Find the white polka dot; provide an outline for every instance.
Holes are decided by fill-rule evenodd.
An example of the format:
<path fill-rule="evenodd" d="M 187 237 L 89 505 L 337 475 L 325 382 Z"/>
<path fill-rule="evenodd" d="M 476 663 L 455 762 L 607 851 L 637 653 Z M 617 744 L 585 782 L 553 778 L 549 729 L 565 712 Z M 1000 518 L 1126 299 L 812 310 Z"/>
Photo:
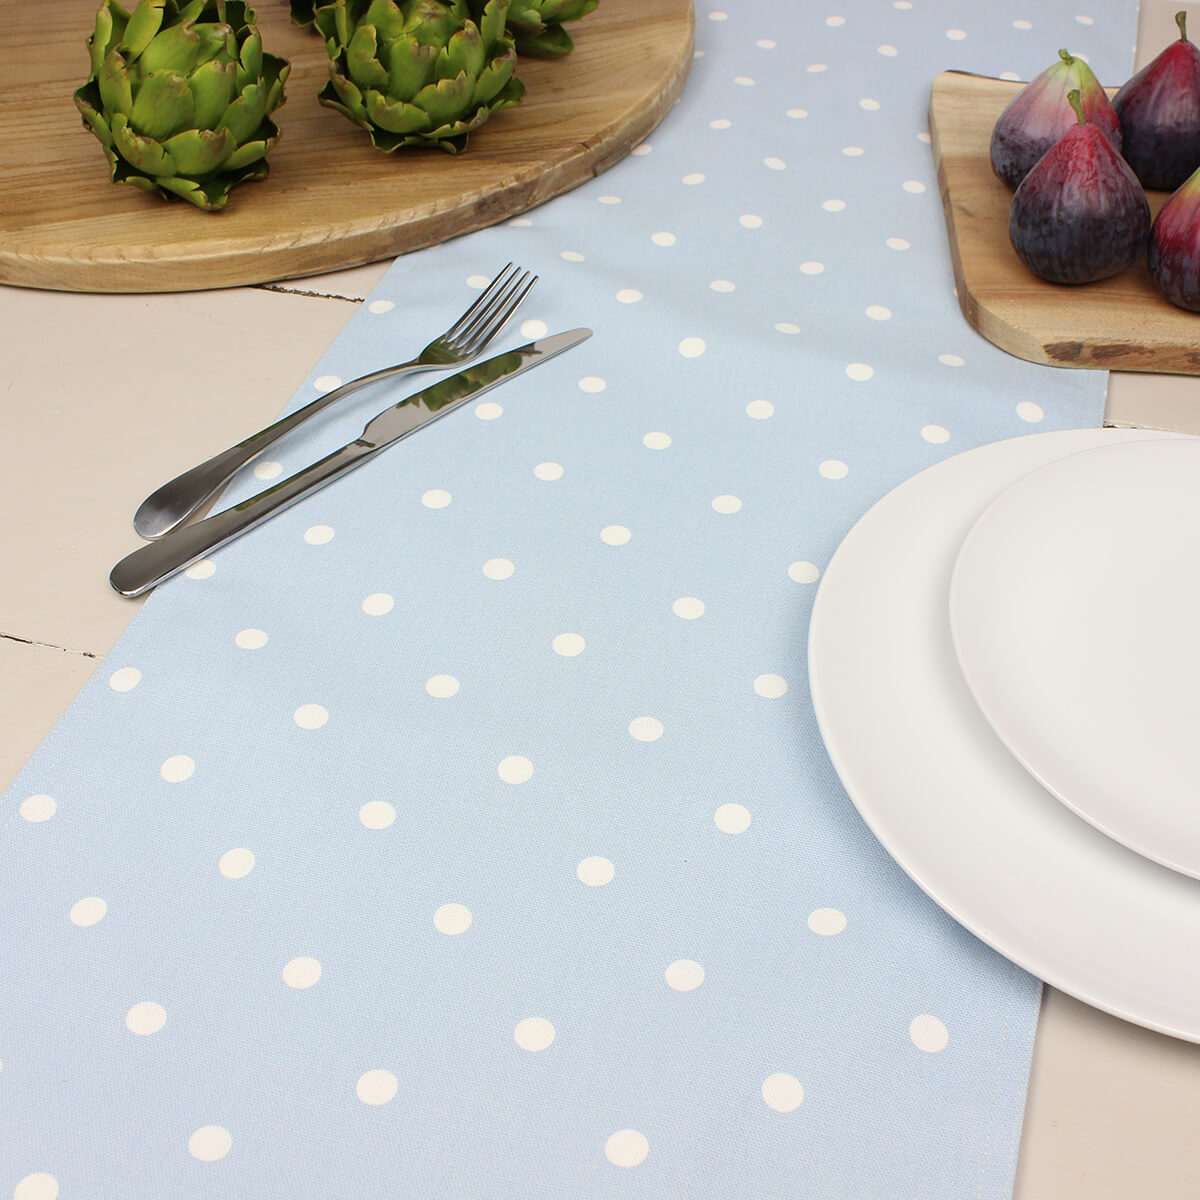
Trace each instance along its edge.
<path fill-rule="evenodd" d="M 484 289 L 492 282 L 488 276 L 480 274 L 473 274 L 467 277 L 465 281 L 466 285 L 474 289 Z"/>
<path fill-rule="evenodd" d="M 615 294 L 618 301 L 625 304 L 631 304 L 640 301 L 643 297 L 643 293 L 637 289 L 625 288 L 620 290 Z"/>
<path fill-rule="evenodd" d="M 605 195 L 597 198 L 599 203 L 607 205 L 616 205 L 621 203 L 621 197 L 613 195 Z"/>
<path fill-rule="evenodd" d="M 753 78 L 746 76 L 735 76 L 733 82 L 739 86 L 748 87 L 754 86 L 755 82 Z"/>
<path fill-rule="evenodd" d="M 294 723 L 299 727 L 306 730 L 318 730 L 328 722 L 328 712 L 322 705 L 309 703 L 299 706 L 293 713 Z"/>
<path fill-rule="evenodd" d="M 564 657 L 576 657 L 585 649 L 586 643 L 583 637 L 574 633 L 563 633 L 554 637 L 552 641 L 552 647 L 555 653 Z"/>
<path fill-rule="evenodd" d="M 44 1172 L 36 1172 L 22 1178 L 15 1186 L 12 1195 L 12 1200 L 56 1200 L 59 1196 L 59 1185 L 56 1177 Z"/>
<path fill-rule="evenodd" d="M 885 44 L 878 47 L 878 54 L 888 57 L 893 57 L 897 55 L 898 51 L 896 47 L 888 44 Z"/>
<path fill-rule="evenodd" d="M 1005 71 L 1000 73 L 999 78 L 1012 81 L 1020 81 L 1022 77 L 1019 73 L 1010 71 Z M 1078 54 L 1076 57 L 1080 57 Z"/>
<path fill-rule="evenodd" d="M 851 145 L 842 148 L 841 152 L 844 156 L 851 157 L 859 157 L 864 155 L 865 151 L 861 146 Z"/>
<path fill-rule="evenodd" d="M 704 615 L 706 608 L 702 600 L 694 597 L 681 597 L 673 603 L 672 610 L 676 616 L 686 620 L 695 620 Z"/>
<path fill-rule="evenodd" d="M 706 341 L 698 337 L 692 336 L 683 339 L 679 344 L 678 349 L 680 354 L 685 357 L 694 358 L 703 355 L 706 349 Z"/>
<path fill-rule="evenodd" d="M 790 335 L 800 334 L 802 327 L 790 322 L 777 322 L 774 327 L 778 332 Z"/>
<path fill-rule="evenodd" d="M 724 130 L 731 127 L 732 123 L 729 119 L 723 118 L 718 118 L 709 122 L 709 127 L 715 130 Z"/>
<path fill-rule="evenodd" d="M 392 311 L 394 307 L 394 302 L 390 300 L 381 299 L 371 302 L 368 306 L 368 311 L 375 314 L 382 314 Z"/>
<path fill-rule="evenodd" d="M 944 1023 L 938 1017 L 928 1014 L 921 1014 L 914 1018 L 910 1024 L 909 1032 L 913 1044 L 919 1049 L 927 1053 L 937 1053 L 945 1048 L 949 1040 L 949 1033 Z"/>
<path fill-rule="evenodd" d="M 503 558 L 495 558 L 486 561 L 481 569 L 487 578 L 498 581 L 508 579 L 513 575 L 515 568 L 511 561 Z"/>
<path fill-rule="evenodd" d="M 362 609 L 365 614 L 375 616 L 382 616 L 390 612 L 394 606 L 394 597 L 387 593 L 379 592 L 368 595 L 362 602 Z"/>
<path fill-rule="evenodd" d="M 258 650 L 268 643 L 268 635 L 260 629 L 248 627 L 239 631 L 235 636 L 235 644 L 240 648 L 248 650 Z"/>
<path fill-rule="evenodd" d="M 607 1140 L 605 1146 L 605 1155 L 609 1162 L 616 1166 L 630 1168 L 640 1165 L 647 1157 L 649 1150 L 649 1143 L 645 1136 L 637 1130 L 626 1129 L 613 1133 Z"/>
<path fill-rule="evenodd" d="M 1076 15 L 1075 20 L 1082 25 L 1086 26 L 1090 26 L 1094 24 L 1094 20 L 1091 16 L 1081 15 Z"/>
<path fill-rule="evenodd" d="M 709 286 L 714 291 L 720 293 L 728 293 L 734 291 L 736 286 L 733 282 L 727 280 L 719 279 L 711 282 Z"/>
<path fill-rule="evenodd" d="M 398 1090 L 398 1079 L 392 1072 L 381 1069 L 366 1071 L 358 1080 L 356 1086 L 356 1095 L 362 1103 L 375 1106 L 386 1104 L 394 1098 Z"/>
<path fill-rule="evenodd" d="M 460 903 L 450 903 L 441 906 L 434 912 L 433 921 L 436 930 L 446 936 L 458 936 L 465 932 L 472 924 L 473 916 L 470 910 Z"/>
<path fill-rule="evenodd" d="M 525 1051 L 537 1053 L 547 1048 L 554 1042 L 556 1032 L 551 1022 L 541 1017 L 530 1017 L 522 1020 L 514 1027 L 513 1036 L 516 1045 Z"/>
<path fill-rule="evenodd" d="M 476 405 L 474 411 L 476 417 L 481 420 L 488 421 L 494 420 L 502 416 L 504 409 L 499 403 L 490 401 L 485 401 Z"/>
<path fill-rule="evenodd" d="M 723 11 L 713 11 L 708 14 L 708 20 L 716 22 L 726 20 L 728 14 Z"/>
<path fill-rule="evenodd" d="M 717 808 L 714 814 L 714 822 L 718 830 L 727 834 L 735 835 L 743 832 L 750 826 L 752 819 L 751 813 L 743 805 L 735 803 L 726 803 Z"/>
<path fill-rule="evenodd" d="M 165 781 L 174 783 L 183 782 L 190 778 L 194 772 L 196 764 L 193 759 L 185 755 L 178 755 L 170 757 L 163 762 L 160 768 L 160 775 Z"/>
<path fill-rule="evenodd" d="M 560 257 L 566 261 L 571 262 L 581 262 L 586 261 L 585 257 L 581 252 L 567 250 L 560 253 Z"/>
<path fill-rule="evenodd" d="M 1030 30 L 1034 27 L 1031 22 L 1025 19 L 1016 19 L 1011 22 L 1014 28 L 1025 31 Z"/>
<path fill-rule="evenodd" d="M 134 667 L 125 667 L 117 670 L 109 677 L 109 687 L 116 692 L 127 692 L 136 687 L 142 677 L 141 671 Z"/>
<path fill-rule="evenodd" d="M 703 173 L 694 172 L 683 176 L 681 182 L 689 186 L 697 185 L 704 182 L 706 177 Z"/>
<path fill-rule="evenodd" d="M 776 48 L 776 41 L 769 39 L 758 39 L 755 43 L 756 47 L 763 49 L 772 49 Z"/>
<path fill-rule="evenodd" d="M 321 964 L 315 959 L 310 957 L 298 957 L 289 961 L 284 967 L 281 973 L 282 980 L 290 988 L 298 990 L 304 990 L 313 986 L 320 980 L 322 972 Z"/>
<path fill-rule="evenodd" d="M 339 376 L 333 375 L 324 375 L 317 378 L 313 381 L 314 388 L 322 393 L 326 393 L 335 389 L 341 386 L 342 380 Z"/>
<path fill-rule="evenodd" d="M 941 444 L 946 442 L 950 439 L 950 434 L 948 430 L 942 426 L 934 424 L 930 424 L 922 428 L 921 435 L 923 439 L 933 444 Z"/>
<path fill-rule="evenodd" d="M 619 546 L 628 543 L 632 537 L 631 532 L 627 527 L 619 525 L 610 525 L 603 528 L 600 533 L 601 540 L 612 546 Z"/>
<path fill-rule="evenodd" d="M 139 1036 L 150 1036 L 160 1031 L 166 1023 L 167 1015 L 162 1005 L 151 1001 L 136 1003 L 126 1014 L 125 1023 L 129 1031 Z"/>
<path fill-rule="evenodd" d="M 928 132 L 922 131 L 917 133 L 917 140 L 927 145 L 931 143 L 931 136 Z"/>
<path fill-rule="evenodd" d="M 739 218 L 739 223 L 744 227 L 748 229 L 755 229 L 760 228 L 763 224 L 763 218 L 756 214 L 748 214 L 742 214 Z"/>
<path fill-rule="evenodd" d="M 865 363 L 854 362 L 847 365 L 845 369 L 845 373 L 850 379 L 860 382 L 870 380 L 874 374 L 874 369 Z"/>
<path fill-rule="evenodd" d="M 809 115 L 807 110 L 800 108 L 792 108 L 787 110 L 785 115 L 792 119 L 804 119 Z"/>
<path fill-rule="evenodd" d="M 278 477 L 283 471 L 283 464 L 274 460 L 261 460 L 253 465 L 253 475 L 260 480 L 270 480 Z"/>
<path fill-rule="evenodd" d="M 500 778 L 510 784 L 523 784 L 531 778 L 534 772 L 533 766 L 529 759 L 521 756 L 507 756 L 499 763 L 497 770 Z"/>
<path fill-rule="evenodd" d="M 247 876 L 255 868 L 256 858 L 251 850 L 244 848 L 234 848 L 225 852 L 218 861 L 218 869 L 221 875 L 227 879 L 238 880 Z"/>
<path fill-rule="evenodd" d="M 800 560 L 789 565 L 788 570 L 789 578 L 798 583 L 815 583 L 820 576 L 820 570 L 816 565 L 808 561 Z"/>
<path fill-rule="evenodd" d="M 590 887 L 597 887 L 606 885 L 614 878 L 615 870 L 614 864 L 607 858 L 599 856 L 591 856 L 580 861 L 576 870 L 576 874 L 579 881 Z"/>
<path fill-rule="evenodd" d="M 963 366 L 966 362 L 961 356 L 949 353 L 938 355 L 938 361 L 944 365 L 955 367 Z"/>
<path fill-rule="evenodd" d="M 211 560 L 202 559 L 186 568 L 184 573 L 187 578 L 194 580 L 204 580 L 212 577 L 216 571 L 216 566 Z"/>
<path fill-rule="evenodd" d="M 548 333 L 548 328 L 545 322 L 537 319 L 531 319 L 521 322 L 520 331 L 523 336 L 533 339 L 543 337 Z"/>
<path fill-rule="evenodd" d="M 967 34 L 963 29 L 953 28 L 946 31 L 946 37 L 951 40 L 958 41 L 964 40 L 967 36 Z"/>
<path fill-rule="evenodd" d="M 656 718 L 647 716 L 634 719 L 628 726 L 628 731 L 635 740 L 646 742 L 656 741 L 662 737 L 664 732 L 663 724 Z"/>
<path fill-rule="evenodd" d="M 761 1086 L 762 1097 L 767 1106 L 776 1112 L 789 1113 L 796 1110 L 803 1103 L 804 1091 L 799 1080 L 787 1073 L 775 1073 L 765 1079 Z"/>
<path fill-rule="evenodd" d="M 907 240 L 900 237 L 888 237 L 885 242 L 888 247 L 894 250 L 901 251 L 908 250 L 912 244 Z"/>
<path fill-rule="evenodd" d="M 704 982 L 705 974 L 704 968 L 700 963 L 690 960 L 677 960 L 669 965 L 664 972 L 664 976 L 669 987 L 676 991 L 685 992 L 695 990 Z"/>
<path fill-rule="evenodd" d="M 586 393 L 595 394 L 602 392 L 606 389 L 607 385 L 606 381 L 602 378 L 594 376 L 582 377 L 578 382 L 578 387 Z"/>
<path fill-rule="evenodd" d="M 821 206 L 825 211 L 832 212 L 840 212 L 845 210 L 846 206 L 846 201 L 835 198 L 823 201 Z"/>
<path fill-rule="evenodd" d="M 714 498 L 711 503 L 714 510 L 722 515 L 730 515 L 738 512 L 742 507 L 742 501 L 738 497 L 728 494 L 722 494 Z"/>
<path fill-rule="evenodd" d="M 331 541 L 335 535 L 335 531 L 330 526 L 321 524 L 310 527 L 304 532 L 304 540 L 311 545 L 323 545 Z"/>
<path fill-rule="evenodd" d="M 460 683 L 454 676 L 447 674 L 440 674 L 427 679 L 425 686 L 426 692 L 432 697 L 442 699 L 453 697 L 459 691 Z"/>
<path fill-rule="evenodd" d="M 107 904 L 101 897 L 87 897 L 74 903 L 69 910 L 69 918 L 72 924 L 78 927 L 83 928 L 94 926 L 104 918 L 107 912 Z"/>
<path fill-rule="evenodd" d="M 785 170 L 787 165 L 785 161 L 777 157 L 769 156 L 763 159 L 764 165 L 769 169 L 776 171 L 780 171 Z"/>
<path fill-rule="evenodd" d="M 811 73 L 824 73 L 827 69 L 827 64 L 819 62 L 815 62 L 806 66 L 806 72 Z"/>
<path fill-rule="evenodd" d="M 845 23 L 845 18 L 841 16 L 835 15 L 834 16 L 830 16 L 825 19 L 825 25 L 832 27 L 842 27 Z"/>
<path fill-rule="evenodd" d="M 526 217 L 517 217 L 510 220 L 506 223 L 509 227 L 526 228 L 533 226 L 533 221 Z"/>
<path fill-rule="evenodd" d="M 816 261 L 806 261 L 800 265 L 799 271 L 807 275 L 818 275 L 824 272 L 825 268 L 824 264 Z"/>
<path fill-rule="evenodd" d="M 669 247 L 675 245 L 677 240 L 675 234 L 665 231 L 658 231 L 651 235 L 651 240 L 653 244 L 662 247 Z"/>
<path fill-rule="evenodd" d="M 877 305 L 870 305 L 865 310 L 866 315 L 872 320 L 881 321 L 890 319 L 893 315 L 891 310 L 885 306 Z"/>
<path fill-rule="evenodd" d="M 659 431 L 653 431 L 645 434 L 642 440 L 644 445 L 648 448 L 655 450 L 660 450 L 668 448 L 672 444 L 672 440 L 669 434 Z"/>
<path fill-rule="evenodd" d="M 788 684 L 784 678 L 776 674 L 764 674 L 755 678 L 753 685 L 755 692 L 760 696 L 771 699 L 781 698 L 788 691 Z"/>
<path fill-rule="evenodd" d="M 859 102 L 859 106 L 866 111 L 879 111 L 880 107 L 880 102 L 872 98 L 862 98 Z"/>
<path fill-rule="evenodd" d="M 1030 423 L 1036 423 L 1041 421 L 1044 416 L 1044 411 L 1039 405 L 1031 401 L 1021 401 L 1016 407 L 1017 415 L 1023 420 Z"/>
<path fill-rule="evenodd" d="M 423 493 L 421 497 L 422 504 L 431 509 L 440 509 L 449 505 L 452 500 L 451 493 L 442 489 L 432 489 Z"/>
<path fill-rule="evenodd" d="M 564 469 L 560 463 L 547 461 L 539 464 L 535 467 L 533 472 L 536 478 L 540 480 L 549 482 L 558 480 L 564 475 Z"/>
<path fill-rule="evenodd" d="M 396 819 L 396 811 L 393 805 L 385 801 L 377 800 L 368 802 L 361 807 L 358 814 L 361 824 L 365 827 L 372 830 L 381 830 L 390 827 Z"/>
<path fill-rule="evenodd" d="M 906 180 L 902 185 L 903 190 L 911 194 L 920 194 L 926 192 L 926 186 L 923 182 L 916 180 Z"/>
<path fill-rule="evenodd" d="M 839 460 L 826 460 L 821 463 L 818 468 L 819 473 L 825 478 L 832 480 L 838 480 L 846 477 L 849 469 L 846 463 Z"/>
<path fill-rule="evenodd" d="M 810 913 L 807 923 L 809 928 L 815 933 L 822 936 L 833 936 L 843 932 L 847 924 L 847 919 L 841 911 L 831 908 L 821 908 Z"/>
<path fill-rule="evenodd" d="M 911 0 L 894 0 L 893 7 L 900 10 L 911 10 L 913 7 Z"/>
<path fill-rule="evenodd" d="M 770 401 L 759 399 L 748 403 L 745 410 L 747 415 L 753 419 L 758 420 L 766 420 L 773 416 L 775 412 L 775 407 Z"/>

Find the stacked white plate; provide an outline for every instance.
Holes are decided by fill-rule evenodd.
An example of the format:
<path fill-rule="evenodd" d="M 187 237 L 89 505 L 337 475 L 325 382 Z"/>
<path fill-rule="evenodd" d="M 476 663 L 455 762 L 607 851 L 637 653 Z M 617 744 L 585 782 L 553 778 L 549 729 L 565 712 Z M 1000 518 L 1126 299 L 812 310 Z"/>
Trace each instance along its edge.
<path fill-rule="evenodd" d="M 818 722 L 835 768 L 864 820 L 914 881 L 966 928 L 1031 973 L 1097 1008 L 1172 1036 L 1200 1042 L 1200 439 L 1133 430 L 1078 430 L 1027 436 L 970 450 L 928 469 L 891 492 L 856 524 L 827 567 L 814 607 L 809 638 L 810 683 Z"/>

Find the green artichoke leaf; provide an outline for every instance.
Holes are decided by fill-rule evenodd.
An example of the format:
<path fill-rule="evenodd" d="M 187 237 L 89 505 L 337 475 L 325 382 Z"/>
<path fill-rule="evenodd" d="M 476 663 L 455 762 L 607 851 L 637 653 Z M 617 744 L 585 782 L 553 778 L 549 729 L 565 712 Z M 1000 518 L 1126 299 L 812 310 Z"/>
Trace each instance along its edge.
<path fill-rule="evenodd" d="M 398 36 L 405 31 L 405 15 L 393 0 L 371 0 L 364 14 L 358 18 L 359 25 L 369 25 L 378 30 L 380 42 L 388 41 Z"/>
<path fill-rule="evenodd" d="M 256 29 L 252 29 L 246 36 L 241 48 L 240 57 L 240 68 L 237 74 L 237 83 L 239 88 L 244 87 L 247 83 L 258 79 L 262 76 L 264 59 L 261 35 Z"/>
<path fill-rule="evenodd" d="M 163 147 L 175 162 L 176 173 L 194 178 L 209 174 L 219 168 L 236 148 L 239 142 L 228 128 L 215 130 L 187 129 L 164 141 Z"/>
<path fill-rule="evenodd" d="M 493 59 L 477 79 L 475 89 L 475 102 L 493 109 L 512 106 L 519 103 L 525 92 L 524 85 L 513 73 L 517 58 L 515 50 L 510 50 L 507 54 Z"/>
<path fill-rule="evenodd" d="M 123 159 L 142 173 L 152 176 L 166 176 L 175 174 L 175 163 L 160 143 L 151 138 L 136 133 L 129 127 L 128 119 L 124 114 L 115 113 L 111 125 L 114 147 Z"/>
<path fill-rule="evenodd" d="M 537 6 L 540 10 L 542 19 L 547 22 L 560 22 L 580 19 L 592 11 L 597 7 L 598 0 L 535 0 Z"/>
<path fill-rule="evenodd" d="M 180 23 L 199 20 L 210 0 L 190 0 L 179 8 L 175 20 Z M 218 0 L 218 8 L 232 8 L 232 4 L 223 4 Z"/>
<path fill-rule="evenodd" d="M 410 100 L 427 84 L 434 81 L 439 53 L 435 47 L 422 45 L 414 37 L 403 35 L 392 43 L 386 88 L 386 94 L 393 99 Z"/>
<path fill-rule="evenodd" d="M 255 83 L 249 85 L 229 104 L 217 125 L 217 129 L 227 129 L 233 134 L 236 144 L 240 144 L 250 138 L 258 128 L 267 110 L 267 102 L 269 95 L 269 88 L 261 84 Z"/>
<path fill-rule="evenodd" d="M 475 81 L 464 72 L 452 79 L 442 79 L 421 89 L 413 99 L 413 103 L 427 113 L 431 125 L 435 127 L 450 123 L 461 117 L 471 107 L 475 91 Z"/>
<path fill-rule="evenodd" d="M 350 28 L 350 19 L 346 6 L 346 0 L 334 0 L 333 3 L 316 8 L 314 14 L 314 24 L 325 40 L 331 57 L 335 56 L 348 42 L 351 35 Z"/>
<path fill-rule="evenodd" d="M 357 28 L 345 52 L 345 65 L 350 77 L 361 90 L 373 89 L 386 92 L 388 84 L 388 73 L 377 56 L 378 43 L 376 27 L 364 23 Z"/>
<path fill-rule="evenodd" d="M 92 76 L 98 76 L 103 66 L 113 32 L 113 17 L 110 7 L 109 0 L 105 0 L 97 12 L 94 30 L 87 42 Z"/>
<path fill-rule="evenodd" d="M 561 25 L 551 25 L 534 34 L 516 36 L 516 48 L 520 54 L 533 57 L 553 58 L 565 56 L 573 50 L 574 44 L 570 36 Z"/>
<path fill-rule="evenodd" d="M 214 59 L 196 69 L 188 81 L 194 104 L 193 123 L 197 129 L 215 129 L 235 95 L 237 84 L 237 68 L 235 63 Z"/>
<path fill-rule="evenodd" d="M 118 49 L 114 47 L 107 53 L 97 78 L 102 106 L 110 115 L 118 112 L 128 116 L 133 106 L 132 84 L 124 57 Z"/>
<path fill-rule="evenodd" d="M 477 20 L 486 50 L 490 54 L 492 49 L 505 35 L 506 22 L 510 11 L 509 0 L 488 0 Z"/>
<path fill-rule="evenodd" d="M 173 71 L 164 69 L 153 73 L 144 78 L 134 100 L 130 117 L 130 125 L 136 133 L 163 142 L 173 135 L 192 126 L 195 103 L 187 78 Z"/>
<path fill-rule="evenodd" d="M 152 39 L 160 30 L 164 15 L 163 11 L 165 0 L 140 0 L 126 24 L 121 43 L 131 60 L 136 58 L 142 54 Z"/>
<path fill-rule="evenodd" d="M 141 73 L 145 75 L 159 70 L 170 69 L 186 75 L 198 65 L 202 48 L 201 37 L 194 23 L 190 22 L 186 24 L 175 24 L 159 31 L 147 44 L 138 61 Z"/>
<path fill-rule="evenodd" d="M 462 16 L 449 5 L 437 0 L 414 0 L 404 30 L 416 36 L 421 43 L 442 47 L 462 25 Z M 390 3 L 390 0 L 373 0 L 372 9 L 378 3 Z"/>
<path fill-rule="evenodd" d="M 433 123 L 425 109 L 417 104 L 401 101 L 392 101 L 378 92 L 372 91 L 366 94 L 366 111 L 372 123 L 384 130 L 394 133 L 422 133 L 430 128 Z"/>
<path fill-rule="evenodd" d="M 463 28 L 452 36 L 446 46 L 438 55 L 436 72 L 438 79 L 453 78 L 462 73 L 474 78 L 484 70 L 486 59 L 482 36 L 474 22 L 467 22 Z"/>
<path fill-rule="evenodd" d="M 368 129 L 370 123 L 366 108 L 365 99 L 349 79 L 337 73 L 331 73 L 331 77 L 318 95 L 319 104 L 343 113 L 348 119 Z"/>
<path fill-rule="evenodd" d="M 268 117 L 254 137 L 237 148 L 222 165 L 222 171 L 240 170 L 265 158 L 266 154 L 279 139 L 279 130 Z"/>
<path fill-rule="evenodd" d="M 113 140 L 108 122 L 98 108 L 88 91 L 96 85 L 90 84 L 77 89 L 74 95 L 75 103 L 85 123 L 106 149 L 111 148 Z M 94 101 L 99 101 L 97 95 Z"/>

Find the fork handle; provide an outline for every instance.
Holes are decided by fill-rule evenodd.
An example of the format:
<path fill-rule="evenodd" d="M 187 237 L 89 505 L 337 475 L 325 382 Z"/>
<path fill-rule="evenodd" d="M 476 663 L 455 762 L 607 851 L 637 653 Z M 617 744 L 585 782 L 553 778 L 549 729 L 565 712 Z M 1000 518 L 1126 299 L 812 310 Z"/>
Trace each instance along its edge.
<path fill-rule="evenodd" d="M 181 474 L 160 487 L 144 500 L 135 513 L 132 525 L 139 536 L 149 540 L 158 539 L 177 527 L 196 512 L 239 470 L 252 461 L 270 445 L 333 403 L 376 382 L 405 373 L 422 369 L 426 365 L 414 361 L 387 367 L 346 383 L 314 400 L 240 442 Z"/>

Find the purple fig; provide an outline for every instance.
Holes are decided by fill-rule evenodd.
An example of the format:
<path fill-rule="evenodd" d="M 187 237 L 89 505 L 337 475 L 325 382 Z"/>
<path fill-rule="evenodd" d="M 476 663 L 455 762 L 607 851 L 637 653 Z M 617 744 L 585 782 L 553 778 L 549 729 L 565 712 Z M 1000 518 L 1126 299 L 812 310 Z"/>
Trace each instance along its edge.
<path fill-rule="evenodd" d="M 1121 126 L 1106 93 L 1084 60 L 1060 48 L 1060 61 L 1045 70 L 1023 88 L 1007 105 L 994 126 L 990 144 L 991 165 L 997 176 L 1011 188 L 1015 188 L 1034 165 L 1077 121 L 1076 115 L 1067 99 L 1069 91 L 1079 90 L 1084 117 L 1111 139 L 1116 149 L 1121 150 Z"/>
<path fill-rule="evenodd" d="M 1173 193 L 1163 206 L 1153 224 L 1148 255 L 1148 266 L 1153 282 L 1171 303 L 1192 311 L 1200 311 L 1200 168 Z"/>
<path fill-rule="evenodd" d="M 1200 51 L 1187 38 L 1185 12 L 1179 11 L 1175 17 L 1181 38 L 1166 48 L 1147 66 L 1137 73 L 1117 92 L 1112 103 L 1122 124 L 1123 154 L 1144 187 L 1165 190 L 1177 189 L 1200 164 Z"/>
<path fill-rule="evenodd" d="M 1077 90 L 1068 95 L 1078 121 L 1039 161 L 1015 190 L 1010 209 L 1010 239 L 1019 258 L 1034 274 L 1053 283 L 1082 284 L 1111 277 L 1135 263 L 1145 249 L 1151 223 L 1149 203 L 1132 170 L 1101 131 L 1084 120 Z"/>

